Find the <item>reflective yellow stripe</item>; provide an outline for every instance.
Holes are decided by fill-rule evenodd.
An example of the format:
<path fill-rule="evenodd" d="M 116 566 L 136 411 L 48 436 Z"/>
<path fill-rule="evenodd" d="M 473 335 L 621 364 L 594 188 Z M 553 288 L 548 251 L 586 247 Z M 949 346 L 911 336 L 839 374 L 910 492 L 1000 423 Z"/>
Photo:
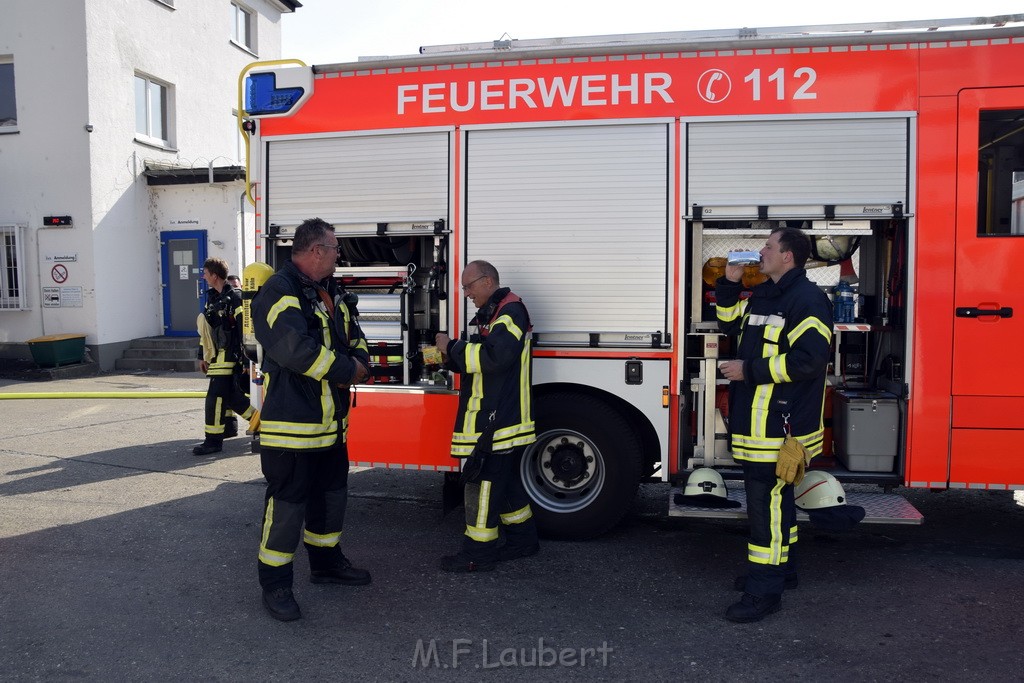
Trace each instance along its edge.
<path fill-rule="evenodd" d="M 536 442 L 536 434 L 532 432 L 513 439 L 500 441 L 494 443 L 494 450 L 502 450 L 518 446 L 525 446 Z"/>
<path fill-rule="evenodd" d="M 259 561 L 271 566 L 282 566 L 291 562 L 293 558 L 293 553 L 285 553 L 268 549 L 267 544 L 272 524 L 274 504 L 274 499 L 272 496 L 267 502 L 263 526 L 263 534 L 261 539 L 261 543 L 258 555 Z"/>
<path fill-rule="evenodd" d="M 271 308 L 267 316 L 267 323 L 272 330 L 278 316 L 286 309 L 292 307 L 299 309 L 298 299 L 293 296 L 282 296 Z"/>
<path fill-rule="evenodd" d="M 832 330 L 828 327 L 819 319 L 815 317 L 808 317 L 795 327 L 787 336 L 790 346 L 794 346 L 799 338 L 807 331 L 812 329 L 820 333 L 827 342 L 831 342 L 832 334 Z"/>
<path fill-rule="evenodd" d="M 340 542 L 341 532 L 326 534 L 316 534 L 304 529 L 304 542 L 311 545 L 319 547 L 334 547 Z"/>
<path fill-rule="evenodd" d="M 322 449 L 333 445 L 337 443 L 337 435 L 334 434 L 317 437 L 289 437 L 265 432 L 261 430 L 261 444 L 268 447 L 295 450 L 299 450 Z"/>
<path fill-rule="evenodd" d="M 723 307 L 716 304 L 716 315 L 718 319 L 724 322 L 730 322 L 739 318 L 742 314 L 745 302 L 739 301 L 735 304 L 728 307 Z"/>
<path fill-rule="evenodd" d="M 475 523 L 471 525 L 467 523 L 465 535 L 476 541 L 485 542 L 496 540 L 499 536 L 497 527 L 487 527 L 487 518 L 489 507 L 489 499 L 491 494 L 492 482 L 488 480 L 481 480 L 478 501 L 477 513 Z"/>
<path fill-rule="evenodd" d="M 494 438 L 495 442 L 505 439 L 510 438 L 523 433 L 535 431 L 534 423 L 532 421 L 524 424 L 513 425 L 509 427 L 494 431 Z"/>
<path fill-rule="evenodd" d="M 767 432 L 767 421 L 769 413 L 769 407 L 774 390 L 774 385 L 770 384 L 762 384 L 756 386 L 752 403 L 751 412 L 751 435 L 759 437 L 764 436 Z"/>
<path fill-rule="evenodd" d="M 521 423 L 530 423 L 530 429 L 533 429 L 531 417 L 532 413 L 531 406 L 532 397 L 530 367 L 530 357 L 532 341 L 532 335 L 528 335 L 525 342 L 521 353 L 520 360 L 519 393 L 520 391 L 520 419 Z"/>
<path fill-rule="evenodd" d="M 489 508 L 489 499 L 492 486 L 492 482 L 488 480 L 481 480 L 480 485 L 480 489 L 478 501 L 477 516 L 475 526 L 486 528 L 487 513 Z"/>
<path fill-rule="evenodd" d="M 317 357 L 307 370 L 302 373 L 316 380 L 321 380 L 330 369 L 335 359 L 335 354 L 326 347 L 321 347 L 320 351 Z"/>
<path fill-rule="evenodd" d="M 473 527 L 467 525 L 465 535 L 478 542 L 487 542 L 497 540 L 499 536 L 497 527 L 490 528 L 484 527 Z"/>
<path fill-rule="evenodd" d="M 317 435 L 336 432 L 338 428 L 337 422 L 333 420 L 327 424 L 317 423 L 292 422 L 262 419 L 262 424 L 264 431 L 284 434 L 289 435 Z"/>
<path fill-rule="evenodd" d="M 779 383 L 790 382 L 791 380 L 788 374 L 786 361 L 787 356 L 784 354 L 772 358 L 768 365 L 771 377 L 774 383 Z"/>
<path fill-rule="evenodd" d="M 506 314 L 501 316 L 491 323 L 490 329 L 493 333 L 494 328 L 499 325 L 505 326 L 508 331 L 515 336 L 517 340 L 521 339 L 523 335 L 522 329 L 518 327 L 510 316 Z"/>
<path fill-rule="evenodd" d="M 524 522 L 533 517 L 532 510 L 529 504 L 520 509 L 509 513 L 500 514 L 501 523 L 508 524 L 516 524 Z"/>
<path fill-rule="evenodd" d="M 770 562 L 772 552 L 771 548 L 763 546 L 758 546 L 751 543 L 748 546 L 748 561 L 759 564 L 769 565 L 773 564 L 786 564 L 788 561 L 788 547 L 783 547 L 779 553 L 780 561 L 777 563 Z"/>
<path fill-rule="evenodd" d="M 782 516 L 782 488 L 786 485 L 785 481 L 777 478 L 775 486 L 771 490 L 769 502 L 769 527 L 771 536 L 770 547 L 771 553 L 770 557 L 772 566 L 782 564 L 783 541 Z"/>
<path fill-rule="evenodd" d="M 467 343 L 465 352 L 466 364 L 466 373 L 473 374 L 482 372 L 480 359 L 482 348 L 482 344 L 476 343 Z"/>

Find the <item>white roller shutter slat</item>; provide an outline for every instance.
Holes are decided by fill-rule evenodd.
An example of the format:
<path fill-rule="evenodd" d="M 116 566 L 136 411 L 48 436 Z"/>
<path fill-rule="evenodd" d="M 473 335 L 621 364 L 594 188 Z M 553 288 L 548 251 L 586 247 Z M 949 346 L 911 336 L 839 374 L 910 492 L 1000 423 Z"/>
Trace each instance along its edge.
<path fill-rule="evenodd" d="M 877 204 L 902 202 L 907 206 L 908 141 L 906 118 L 862 118 L 848 119 L 695 122 L 687 124 L 687 205 L 713 206 L 750 205 Z"/>
<path fill-rule="evenodd" d="M 536 332 L 664 332 L 667 328 L 668 128 L 661 124 L 626 125 L 474 131 L 467 133 L 467 180 L 466 247 L 469 260 L 485 259 L 497 266 L 503 282 L 526 300 Z"/>
<path fill-rule="evenodd" d="M 269 223 L 284 226 L 295 226 L 307 218 L 317 216 L 333 224 L 346 223 L 399 222 L 444 218 L 448 217 L 449 134 L 445 132 L 412 134 L 360 136 L 273 141 L 268 146 L 267 210 Z"/>

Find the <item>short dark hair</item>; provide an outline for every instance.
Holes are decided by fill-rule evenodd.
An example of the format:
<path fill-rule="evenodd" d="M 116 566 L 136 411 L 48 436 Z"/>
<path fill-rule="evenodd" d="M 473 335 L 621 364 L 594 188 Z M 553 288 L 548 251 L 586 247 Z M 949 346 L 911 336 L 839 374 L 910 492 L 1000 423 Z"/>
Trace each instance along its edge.
<path fill-rule="evenodd" d="M 466 267 L 475 266 L 479 272 L 481 277 L 487 277 L 491 278 L 496 286 L 500 286 L 500 280 L 498 271 L 490 262 L 483 260 L 475 260 L 466 265 Z"/>
<path fill-rule="evenodd" d="M 293 253 L 298 253 L 311 250 L 319 238 L 326 233 L 334 234 L 334 226 L 319 218 L 311 218 L 302 222 L 297 228 L 293 240 L 292 249 Z"/>
<path fill-rule="evenodd" d="M 772 234 L 779 234 L 778 239 L 781 251 L 787 251 L 793 254 L 794 267 L 803 268 L 810 254 L 810 240 L 800 229 L 788 227 L 780 227 L 772 230 Z"/>
<path fill-rule="evenodd" d="M 210 257 L 204 262 L 203 267 L 206 270 L 222 279 L 227 279 L 228 271 L 228 267 L 226 261 L 222 259 L 214 257 Z"/>

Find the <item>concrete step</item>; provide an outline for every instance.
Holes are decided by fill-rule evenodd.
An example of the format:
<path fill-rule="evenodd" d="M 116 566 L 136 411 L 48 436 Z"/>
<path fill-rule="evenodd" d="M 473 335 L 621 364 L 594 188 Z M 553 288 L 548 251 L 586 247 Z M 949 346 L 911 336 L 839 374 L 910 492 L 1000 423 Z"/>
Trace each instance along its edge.
<path fill-rule="evenodd" d="M 130 348 L 171 349 L 187 348 L 193 350 L 199 347 L 199 341 L 198 337 L 148 337 L 130 340 Z"/>
<path fill-rule="evenodd" d="M 141 370 L 187 372 L 199 372 L 199 361 L 194 358 L 190 360 L 157 358 L 121 358 L 115 360 L 115 370 L 137 371 Z"/>
<path fill-rule="evenodd" d="M 148 358 L 170 360 L 183 360 L 196 359 L 198 346 L 193 348 L 132 348 L 126 349 L 123 353 L 122 358 L 127 359 L 144 359 Z"/>

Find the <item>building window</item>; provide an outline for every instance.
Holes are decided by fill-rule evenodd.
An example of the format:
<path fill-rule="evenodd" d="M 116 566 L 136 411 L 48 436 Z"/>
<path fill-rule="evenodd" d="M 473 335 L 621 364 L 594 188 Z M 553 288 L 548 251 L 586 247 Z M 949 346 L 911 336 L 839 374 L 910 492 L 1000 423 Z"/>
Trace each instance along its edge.
<path fill-rule="evenodd" d="M 20 265 L 24 262 L 22 255 L 22 244 L 21 239 L 22 227 L 17 225 L 0 225 L 0 309 L 12 309 L 17 310 L 26 308 L 26 296 L 23 280 L 24 275 Z"/>
<path fill-rule="evenodd" d="M 232 3 L 231 7 L 233 24 L 232 39 L 236 44 L 255 54 L 256 50 L 255 32 L 256 20 L 255 12 L 239 4 Z"/>
<path fill-rule="evenodd" d="M 153 142 L 165 146 L 170 145 L 169 122 L 169 101 L 170 87 L 144 76 L 135 75 L 136 128 L 137 136 L 146 142 Z"/>
<path fill-rule="evenodd" d="M 17 132 L 17 113 L 15 89 L 15 79 L 13 58 L 0 55 L 0 133 Z"/>

